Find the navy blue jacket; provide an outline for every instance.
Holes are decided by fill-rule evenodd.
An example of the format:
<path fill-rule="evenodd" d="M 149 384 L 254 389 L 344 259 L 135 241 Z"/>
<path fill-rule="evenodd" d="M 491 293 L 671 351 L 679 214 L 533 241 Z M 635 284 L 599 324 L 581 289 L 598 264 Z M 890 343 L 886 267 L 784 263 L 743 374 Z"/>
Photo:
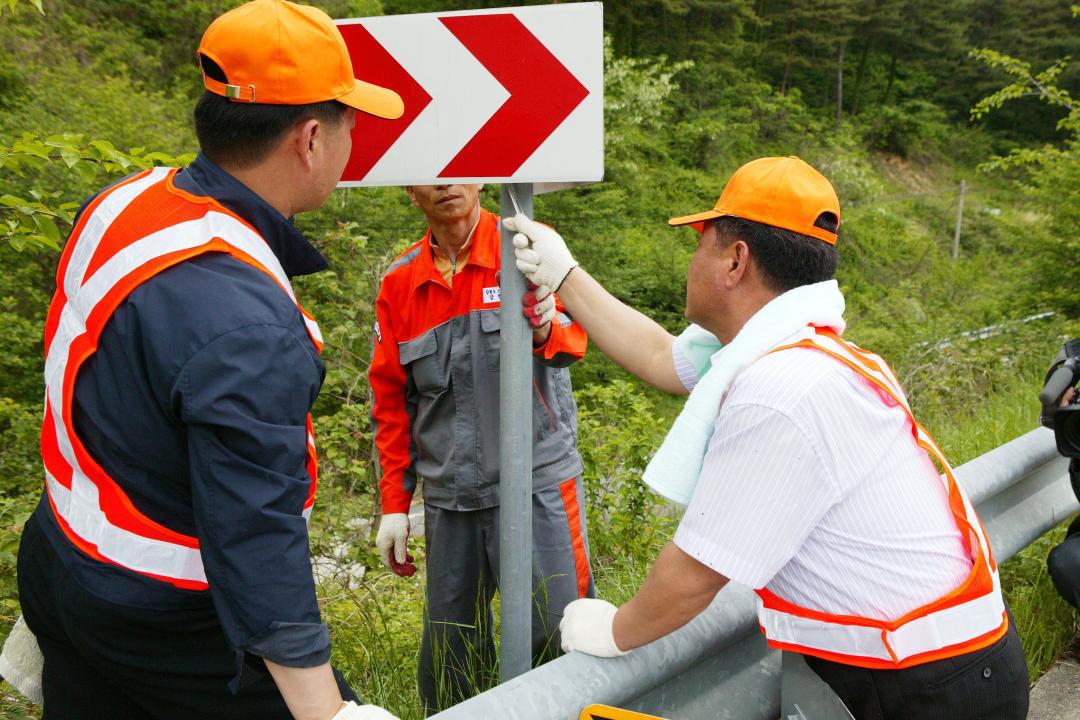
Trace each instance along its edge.
<path fill-rule="evenodd" d="M 102 599 L 122 605 L 156 609 L 214 607 L 228 642 L 237 652 L 238 673 L 246 652 L 291 667 L 312 667 L 330 660 L 330 639 L 317 607 L 305 520 L 298 514 L 310 489 L 306 468 L 306 418 L 326 374 L 295 304 L 267 275 L 226 254 L 204 254 L 163 271 L 137 287 L 117 309 L 102 332 L 97 352 L 81 367 L 74 387 L 73 416 L 75 430 L 87 449 L 144 514 L 173 530 L 198 537 L 210 591 L 187 591 L 87 557 L 65 539 L 44 497 L 35 514 L 75 581 Z M 255 226 L 291 277 L 326 269 L 326 260 L 291 223 L 258 196 L 203 155 L 176 176 L 176 186 L 195 195 L 213 197 Z"/>

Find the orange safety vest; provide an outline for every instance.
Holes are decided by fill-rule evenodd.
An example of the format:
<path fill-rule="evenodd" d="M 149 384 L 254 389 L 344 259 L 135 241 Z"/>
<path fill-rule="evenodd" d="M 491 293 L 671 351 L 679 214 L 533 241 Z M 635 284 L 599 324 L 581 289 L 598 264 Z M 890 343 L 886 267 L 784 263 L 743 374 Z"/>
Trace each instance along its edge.
<path fill-rule="evenodd" d="M 113 312 L 137 286 L 175 264 L 208 252 L 226 253 L 270 276 L 294 302 L 295 294 L 275 254 L 252 226 L 211 198 L 194 196 L 179 189 L 172 183 L 177 169 L 155 168 L 137 174 L 99 194 L 84 210 L 65 247 L 57 271 L 57 289 L 50 306 L 45 329 L 45 410 L 41 441 L 48 499 L 60 529 L 74 545 L 91 557 L 185 589 L 208 589 L 197 538 L 169 529 L 138 511 L 119 484 L 91 457 L 75 431 L 71 415 L 75 381 L 80 367 L 96 351 L 98 340 Z M 309 517 L 317 484 L 318 469 L 310 414 L 307 419 L 307 470 L 312 483 L 302 512 Z M 316 350 L 321 352 L 322 340 L 315 320 L 298 305 Z"/>
<path fill-rule="evenodd" d="M 968 498 L 960 487 L 947 460 L 925 429 L 915 421 L 896 375 L 882 358 L 845 341 L 831 329 L 808 327 L 799 341 L 776 348 L 774 352 L 802 346 L 826 353 L 854 370 L 901 406 L 908 416 L 914 441 L 944 470 L 942 477 L 953 516 L 972 561 L 971 571 L 962 584 L 951 592 L 890 622 L 848 615 L 835 615 L 803 608 L 764 589 L 757 590 L 759 624 L 771 647 L 798 652 L 845 664 L 876 669 L 898 669 L 973 652 L 997 642 L 1007 631 L 1008 623 L 996 567 L 986 535 Z"/>

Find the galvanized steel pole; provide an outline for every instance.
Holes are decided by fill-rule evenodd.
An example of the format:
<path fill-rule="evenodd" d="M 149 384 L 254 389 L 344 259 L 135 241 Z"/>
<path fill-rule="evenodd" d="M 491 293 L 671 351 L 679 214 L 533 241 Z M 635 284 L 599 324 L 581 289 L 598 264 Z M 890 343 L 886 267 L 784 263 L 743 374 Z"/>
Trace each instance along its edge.
<path fill-rule="evenodd" d="M 965 196 L 966 190 L 966 181 L 962 179 L 960 183 L 958 208 L 952 250 L 952 260 L 957 259 L 959 252 L 962 222 L 963 218 Z"/>
<path fill-rule="evenodd" d="M 501 305 L 500 408 L 500 572 L 499 584 L 501 614 L 500 649 L 500 679 L 505 682 L 531 670 L 532 515 L 531 510 L 532 460 L 532 354 L 531 329 L 519 309 L 520 300 L 526 289 L 524 276 L 516 269 L 512 233 L 502 227 L 500 290 Z M 522 212 L 531 217 L 533 212 L 533 187 L 531 183 L 514 184 L 514 196 Z M 501 187 L 501 215 L 508 218 L 516 213 L 508 184 Z"/>

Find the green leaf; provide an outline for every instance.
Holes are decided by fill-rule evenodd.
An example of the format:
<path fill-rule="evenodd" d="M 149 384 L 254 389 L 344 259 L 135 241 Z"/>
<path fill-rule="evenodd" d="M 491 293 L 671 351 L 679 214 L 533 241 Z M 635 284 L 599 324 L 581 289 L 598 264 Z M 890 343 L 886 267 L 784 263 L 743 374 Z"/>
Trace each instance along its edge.
<path fill-rule="evenodd" d="M 47 216 L 38 214 L 34 216 L 35 223 L 46 245 L 54 249 L 59 249 L 62 241 L 61 235 L 59 229 L 53 219 Z"/>
<path fill-rule="evenodd" d="M 12 208 L 24 214 L 31 214 L 32 210 L 29 201 L 19 198 L 9 194 L 6 194 L 0 197 L 0 205 L 4 205 Z"/>
<path fill-rule="evenodd" d="M 152 152 L 143 156 L 142 160 L 149 164 L 167 166 L 171 166 L 176 165 L 176 158 L 168 154 L 161 152 Z"/>
<path fill-rule="evenodd" d="M 44 159 L 48 159 L 50 155 L 50 151 L 46 144 L 36 141 L 19 140 L 12 146 L 12 150 L 17 153 L 21 153 L 30 155 Z"/>
<path fill-rule="evenodd" d="M 103 140 L 94 140 L 89 144 L 94 148 L 98 150 L 104 160 L 109 161 L 117 167 L 111 168 L 108 161 L 105 164 L 108 169 L 125 169 L 132 164 L 132 160 L 125 154 L 115 148 L 109 141 Z"/>

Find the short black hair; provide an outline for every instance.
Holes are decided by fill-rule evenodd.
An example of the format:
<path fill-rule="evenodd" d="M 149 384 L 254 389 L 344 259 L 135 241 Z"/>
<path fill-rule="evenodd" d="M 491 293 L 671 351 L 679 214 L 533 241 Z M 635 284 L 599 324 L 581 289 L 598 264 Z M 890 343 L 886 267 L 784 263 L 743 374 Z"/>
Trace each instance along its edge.
<path fill-rule="evenodd" d="M 238 168 L 251 167 L 265 159 L 288 131 L 298 123 L 314 118 L 331 125 L 341 122 L 347 106 L 335 100 L 301 105 L 289 105 L 237 102 L 206 90 L 199 99 L 194 110 L 195 131 L 203 153 L 217 164 Z M 221 82 L 228 82 L 224 72 L 214 61 L 204 55 L 200 55 L 200 64 L 205 75 Z"/>
<path fill-rule="evenodd" d="M 716 226 L 720 245 L 725 248 L 738 239 L 746 242 L 762 274 L 764 282 L 774 291 L 785 292 L 799 286 L 825 281 L 834 277 L 838 263 L 838 256 L 835 246 L 816 238 L 773 226 L 733 216 L 722 216 L 713 221 Z M 821 213 L 814 225 L 834 233 L 838 230 L 838 219 L 833 213 Z"/>

